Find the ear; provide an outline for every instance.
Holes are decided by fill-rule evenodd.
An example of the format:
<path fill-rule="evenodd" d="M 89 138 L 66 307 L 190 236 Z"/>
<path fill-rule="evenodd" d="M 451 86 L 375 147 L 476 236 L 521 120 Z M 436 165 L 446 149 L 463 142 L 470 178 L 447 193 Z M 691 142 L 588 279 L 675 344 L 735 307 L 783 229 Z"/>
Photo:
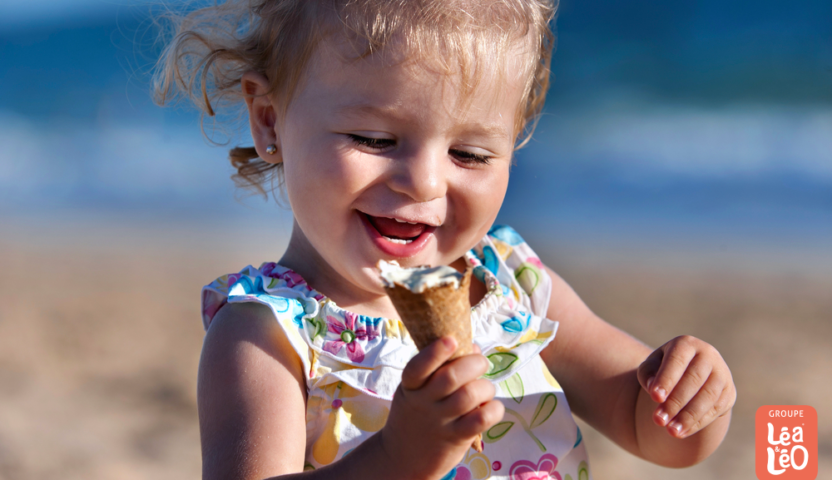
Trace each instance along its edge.
<path fill-rule="evenodd" d="M 269 94 L 270 86 L 268 79 L 261 74 L 253 71 L 247 71 L 241 79 L 241 85 L 249 113 L 250 129 L 257 153 L 260 158 L 269 163 L 282 163 L 282 158 L 278 132 L 276 122 L 276 109 Z M 271 154 L 266 150 L 269 145 L 277 146 L 277 151 Z"/>

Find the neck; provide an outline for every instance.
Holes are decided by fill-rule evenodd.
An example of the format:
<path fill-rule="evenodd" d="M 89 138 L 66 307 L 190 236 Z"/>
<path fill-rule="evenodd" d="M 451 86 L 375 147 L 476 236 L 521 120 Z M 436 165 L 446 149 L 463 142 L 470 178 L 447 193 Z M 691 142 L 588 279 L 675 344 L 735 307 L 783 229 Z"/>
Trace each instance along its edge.
<path fill-rule="evenodd" d="M 295 221 L 287 250 L 281 258 L 279 264 L 291 269 L 304 278 L 308 285 L 327 297 L 340 307 L 359 314 L 377 317 L 399 319 L 398 314 L 383 289 L 378 292 L 368 290 L 361 288 L 335 270 L 331 266 L 309 242 Z"/>

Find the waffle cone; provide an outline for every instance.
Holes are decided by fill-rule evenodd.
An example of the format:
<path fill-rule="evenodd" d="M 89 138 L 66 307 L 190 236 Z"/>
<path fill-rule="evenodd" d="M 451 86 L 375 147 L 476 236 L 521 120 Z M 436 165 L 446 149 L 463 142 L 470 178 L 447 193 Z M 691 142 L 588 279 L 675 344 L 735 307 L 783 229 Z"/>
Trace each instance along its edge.
<path fill-rule="evenodd" d="M 472 353 L 472 338 L 470 318 L 470 306 L 469 291 L 471 270 L 467 269 L 457 289 L 452 285 L 443 285 L 427 289 L 421 293 L 415 293 L 398 284 L 386 289 L 407 330 L 420 350 L 444 336 L 453 336 L 457 341 L 458 347 L 452 358 L 455 358 Z"/>
<path fill-rule="evenodd" d="M 450 360 L 473 353 L 472 333 L 470 316 L 471 308 L 469 295 L 470 281 L 472 269 L 467 268 L 457 289 L 452 285 L 443 285 L 427 289 L 421 293 L 415 293 L 398 284 L 385 288 L 405 327 L 419 350 L 424 348 L 444 336 L 453 336 L 459 345 Z M 479 434 L 471 445 L 478 452 L 482 452 L 482 438 Z"/>

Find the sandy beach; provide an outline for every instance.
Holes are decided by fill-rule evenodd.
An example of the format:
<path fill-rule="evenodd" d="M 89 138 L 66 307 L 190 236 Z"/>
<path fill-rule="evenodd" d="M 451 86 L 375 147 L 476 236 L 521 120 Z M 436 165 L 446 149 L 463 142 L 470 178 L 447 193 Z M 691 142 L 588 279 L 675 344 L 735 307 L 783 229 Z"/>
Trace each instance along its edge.
<path fill-rule="evenodd" d="M 200 459 L 195 392 L 197 368 L 203 334 L 199 313 L 199 288 L 219 275 L 280 257 L 286 238 L 279 236 L 238 249 L 231 235 L 209 235 L 215 242 L 195 242 L 207 232 L 178 226 L 94 221 L 73 225 L 6 221 L 0 239 L 0 457 L 0 480 L 48 479 L 175 479 L 200 478 Z M 671 471 L 631 457 L 582 423 L 595 479 L 754 479 L 753 426 L 755 409 L 765 404 L 806 404 L 816 407 L 820 421 L 819 480 L 832 476 L 832 381 L 832 269 L 822 268 L 829 259 L 803 255 L 804 262 L 790 262 L 782 251 L 760 251 L 757 257 L 720 256 L 706 252 L 658 252 L 636 248 L 627 251 L 562 245 L 535 245 L 545 261 L 558 271 L 599 315 L 654 347 L 680 334 L 693 334 L 717 346 L 732 369 L 739 394 L 730 434 L 715 455 L 697 467 Z"/>

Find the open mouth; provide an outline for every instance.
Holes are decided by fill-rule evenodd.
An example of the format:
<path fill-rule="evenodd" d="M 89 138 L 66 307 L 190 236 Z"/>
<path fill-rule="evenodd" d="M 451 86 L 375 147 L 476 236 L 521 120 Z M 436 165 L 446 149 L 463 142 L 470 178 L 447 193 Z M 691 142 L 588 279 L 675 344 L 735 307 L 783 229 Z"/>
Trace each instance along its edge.
<path fill-rule="evenodd" d="M 374 243 L 385 253 L 397 257 L 403 257 L 412 256 L 423 248 L 437 227 L 421 223 L 412 223 L 391 218 L 370 215 L 359 211 L 362 219 Z"/>

